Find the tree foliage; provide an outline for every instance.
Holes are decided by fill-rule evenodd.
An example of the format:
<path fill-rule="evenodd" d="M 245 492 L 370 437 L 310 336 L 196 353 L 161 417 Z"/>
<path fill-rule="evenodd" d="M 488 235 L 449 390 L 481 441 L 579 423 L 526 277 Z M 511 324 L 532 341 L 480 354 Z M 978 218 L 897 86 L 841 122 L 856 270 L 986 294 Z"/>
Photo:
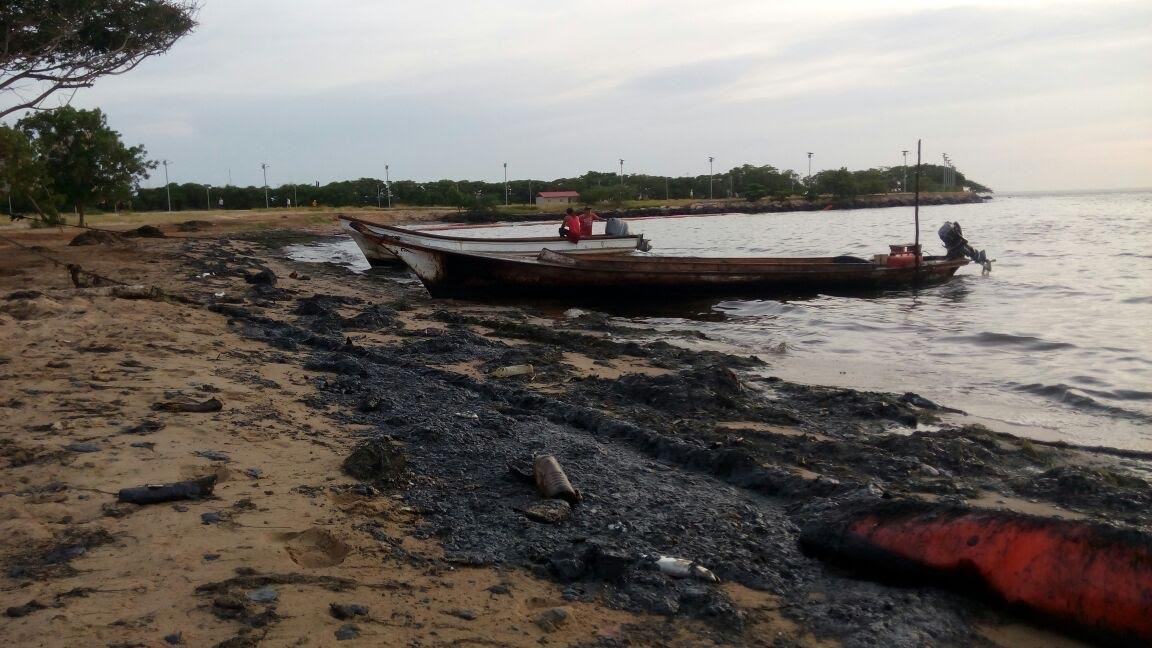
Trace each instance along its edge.
<path fill-rule="evenodd" d="M 46 222 L 56 222 L 58 216 L 48 186 L 47 174 L 43 164 L 36 154 L 32 143 L 25 132 L 0 124 L 0 189 L 8 199 L 9 206 L 32 207 Z"/>
<path fill-rule="evenodd" d="M 126 73 L 148 57 L 164 53 L 178 40 L 195 28 L 196 3 L 182 0 L 5 0 L 0 16 L 0 38 L 4 44 L 0 51 L 0 118 L 15 111 L 37 107 L 54 92 L 91 86 L 98 77 Z"/>
<path fill-rule="evenodd" d="M 84 225 L 85 207 L 101 203 L 106 204 L 129 199 L 135 184 L 141 179 L 148 177 L 148 170 L 156 167 L 156 162 L 147 160 L 143 146 L 126 147 L 121 141 L 120 134 L 107 126 L 104 114 L 99 110 L 79 110 L 68 106 L 51 111 L 35 113 L 19 121 L 16 126 L 31 139 L 38 162 L 42 164 L 53 190 L 75 209 L 79 217 L 79 224 Z"/>
<path fill-rule="evenodd" d="M 592 171 L 576 177 L 547 180 L 510 180 L 508 185 L 511 204 L 532 204 L 535 193 L 543 191 L 577 191 L 585 203 L 612 209 L 639 197 L 651 200 L 707 200 L 710 189 L 717 200 L 785 200 L 801 193 L 852 196 L 897 192 L 901 190 L 904 170 L 902 166 L 850 171 L 851 180 L 837 173 L 839 186 L 816 185 L 825 172 L 813 174 L 811 192 L 797 172 L 768 166 L 743 165 L 714 175 L 710 186 L 708 175 L 674 177 L 626 173 L 623 184 L 618 173 Z M 387 206 L 389 191 L 392 205 L 456 207 L 461 210 L 498 208 L 503 204 L 504 183 L 445 179 L 430 181 L 392 180 L 390 185 L 381 178 L 362 178 L 357 180 L 334 182 L 322 185 L 317 182 L 270 186 L 274 206 L 284 208 L 286 198 L 291 198 L 294 205 L 308 207 L 313 201 L 326 207 L 366 207 Z M 263 187 L 213 186 L 211 193 L 213 210 L 218 199 L 223 197 L 226 209 L 264 208 Z M 170 185 L 173 209 L 209 209 L 205 184 Z M 142 210 L 167 208 L 165 187 L 140 189 L 132 207 Z M 922 192 L 943 191 L 944 168 L 924 164 L 921 185 Z M 951 190 L 990 191 L 985 187 L 969 180 L 957 170 L 951 170 L 955 180 Z M 908 184 L 913 182 L 914 166 L 908 168 Z"/>

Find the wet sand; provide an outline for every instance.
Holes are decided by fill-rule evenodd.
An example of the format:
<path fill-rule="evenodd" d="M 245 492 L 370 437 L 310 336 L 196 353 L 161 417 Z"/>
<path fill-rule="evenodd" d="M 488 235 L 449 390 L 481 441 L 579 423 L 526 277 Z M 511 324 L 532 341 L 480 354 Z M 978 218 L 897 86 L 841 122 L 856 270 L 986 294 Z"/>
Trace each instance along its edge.
<path fill-rule="evenodd" d="M 641 344 L 592 315 L 559 321 L 522 308 L 433 301 L 415 284 L 284 259 L 279 245 L 337 229 L 328 213 L 207 216 L 200 231 L 179 232 L 171 220 L 159 223 L 170 238 L 139 238 L 108 245 L 69 247 L 77 231 L 0 226 L 0 234 L 32 250 L 0 240 L 0 414 L 7 420 L 0 433 L 0 559 L 6 572 L 0 598 L 10 645 L 335 645 L 343 635 L 367 645 L 1021 645 L 1079 645 L 973 596 L 930 587 L 894 587 L 861 580 L 802 555 L 795 545 L 798 507 L 869 484 L 894 495 L 1142 527 L 1148 523 L 1147 457 L 1040 445 L 970 426 L 912 434 L 937 415 L 887 396 L 744 379 L 752 359 L 687 351 L 654 339 Z M 540 497 L 518 477 L 537 453 L 556 454 L 585 498 L 558 523 L 541 522 Z M 118 489 L 210 476 L 218 478 L 212 498 L 141 506 L 116 503 Z M 125 283 L 155 286 L 177 299 L 125 299 L 74 286 L 67 271 L 46 256 Z M 698 560 L 722 577 L 720 585 L 675 579 L 635 566 L 652 552 Z M 350 473 L 344 463 L 372 442 L 395 448 L 399 462 Z M 742 484 L 724 466 L 734 450 L 772 479 L 773 489 Z M 220 400 L 220 412 L 157 412 L 157 402 Z M 529 363 L 533 374 L 494 379 L 493 368 Z M 363 605 L 367 612 L 338 620 L 330 604 Z M 275 285 L 259 282 L 261 269 L 275 276 Z"/>

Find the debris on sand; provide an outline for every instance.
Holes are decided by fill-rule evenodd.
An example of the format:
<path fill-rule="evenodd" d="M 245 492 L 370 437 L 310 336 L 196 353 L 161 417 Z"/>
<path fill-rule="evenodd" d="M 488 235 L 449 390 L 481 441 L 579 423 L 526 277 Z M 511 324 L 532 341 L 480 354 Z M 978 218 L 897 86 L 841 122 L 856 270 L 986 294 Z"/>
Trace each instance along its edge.
<path fill-rule="evenodd" d="M 217 480 L 216 474 L 197 479 L 161 485 L 150 485 L 121 489 L 118 494 L 118 502 L 137 504 L 151 504 L 171 501 L 203 499 L 211 495 Z"/>
<path fill-rule="evenodd" d="M 654 560 L 657 567 L 663 574 L 679 578 L 685 578 L 690 577 L 711 582 L 719 582 L 719 578 L 711 571 L 695 562 L 686 559 L 667 556 L 659 556 Z"/>
<path fill-rule="evenodd" d="M 389 486 L 401 482 L 406 476 L 407 459 L 398 443 L 386 437 L 365 440 L 343 461 L 342 468 L 345 473 L 358 480 L 372 482 L 379 486 Z"/>
<path fill-rule="evenodd" d="M 197 232 L 212 227 L 213 223 L 209 221 L 199 220 L 189 220 L 177 224 L 176 227 L 179 232 Z"/>
<path fill-rule="evenodd" d="M 329 610 L 331 615 L 335 618 L 341 620 L 347 620 L 356 617 L 365 617 L 369 615 L 369 610 L 367 606 L 356 604 L 346 604 L 330 603 Z"/>
<path fill-rule="evenodd" d="M 158 402 L 151 405 L 152 411 L 174 412 L 205 413 L 216 412 L 222 410 L 222 402 L 218 399 L 213 397 L 201 402 L 185 399 L 172 401 Z"/>
<path fill-rule="evenodd" d="M 150 225 L 145 225 L 125 232 L 121 235 L 127 238 L 166 238 L 166 234 L 157 227 Z"/>
<path fill-rule="evenodd" d="M 119 234 L 105 230 L 89 229 L 73 238 L 68 245 L 73 246 L 106 245 L 126 245 L 129 243 Z"/>
<path fill-rule="evenodd" d="M 562 499 L 574 506 L 582 499 L 580 492 L 572 486 L 567 476 L 553 455 L 541 455 L 534 460 L 533 469 L 536 484 L 539 494 L 546 499 Z"/>
<path fill-rule="evenodd" d="M 490 372 L 489 375 L 495 378 L 504 378 L 525 375 L 531 376 L 534 375 L 534 368 L 532 364 L 520 364 L 500 367 Z"/>

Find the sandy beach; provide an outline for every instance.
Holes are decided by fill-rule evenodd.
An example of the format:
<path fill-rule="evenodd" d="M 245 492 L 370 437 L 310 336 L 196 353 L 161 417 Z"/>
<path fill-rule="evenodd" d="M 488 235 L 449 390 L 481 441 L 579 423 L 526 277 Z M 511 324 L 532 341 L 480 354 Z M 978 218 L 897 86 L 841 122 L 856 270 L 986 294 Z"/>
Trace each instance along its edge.
<path fill-rule="evenodd" d="M 941 423 L 940 412 L 899 396 L 744 379 L 740 371 L 757 360 L 681 349 L 656 338 L 642 341 L 587 312 L 557 319 L 527 307 L 432 300 L 400 271 L 358 276 L 337 265 L 291 262 L 282 245 L 339 232 L 332 213 L 303 211 L 108 217 L 93 224 L 122 232 L 151 222 L 167 236 L 70 247 L 80 230 L 0 225 L 0 476 L 0 552 L 4 643 L 15 646 L 640 645 L 919 645 L 1078 646 L 1085 640 L 984 598 L 929 583 L 895 587 L 864 579 L 800 552 L 796 538 L 812 511 L 846 493 L 869 489 L 893 497 L 1145 529 L 1152 518 L 1147 455 L 1031 442 L 984 428 Z M 576 507 L 540 498 L 529 479 L 533 456 L 554 454 L 583 498 Z M 216 477 L 209 497 L 141 505 L 117 502 L 120 489 Z M 655 554 L 684 558 L 710 569 L 720 580 L 670 577 L 645 562 Z M 103 279 L 157 289 L 138 299 L 117 296 Z M 398 223 L 438 216 L 393 211 L 363 216 Z M 497 378 L 496 369 L 527 364 L 532 373 Z M 80 265 L 79 288 L 63 263 Z"/>

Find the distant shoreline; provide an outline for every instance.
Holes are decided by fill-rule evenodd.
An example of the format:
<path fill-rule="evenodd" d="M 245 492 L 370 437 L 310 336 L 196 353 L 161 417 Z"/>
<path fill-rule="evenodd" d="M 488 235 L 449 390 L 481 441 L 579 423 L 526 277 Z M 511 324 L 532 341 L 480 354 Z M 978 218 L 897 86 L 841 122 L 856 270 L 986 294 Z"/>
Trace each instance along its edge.
<path fill-rule="evenodd" d="M 915 195 L 911 193 L 860 196 L 850 199 L 822 197 L 811 200 L 796 198 L 784 200 L 750 202 L 725 200 L 697 201 L 681 204 L 647 207 L 625 207 L 612 209 L 596 208 L 599 214 L 628 218 L 735 213 L 749 214 L 901 207 L 912 207 L 915 203 Z M 466 211 L 443 215 L 443 220 L 450 222 L 482 223 L 557 220 L 563 216 L 565 205 L 558 205 L 556 212 L 510 213 L 498 210 L 484 211 Z M 972 192 L 935 192 L 921 194 L 919 200 L 922 205 L 962 204 L 981 203 L 992 198 Z"/>

